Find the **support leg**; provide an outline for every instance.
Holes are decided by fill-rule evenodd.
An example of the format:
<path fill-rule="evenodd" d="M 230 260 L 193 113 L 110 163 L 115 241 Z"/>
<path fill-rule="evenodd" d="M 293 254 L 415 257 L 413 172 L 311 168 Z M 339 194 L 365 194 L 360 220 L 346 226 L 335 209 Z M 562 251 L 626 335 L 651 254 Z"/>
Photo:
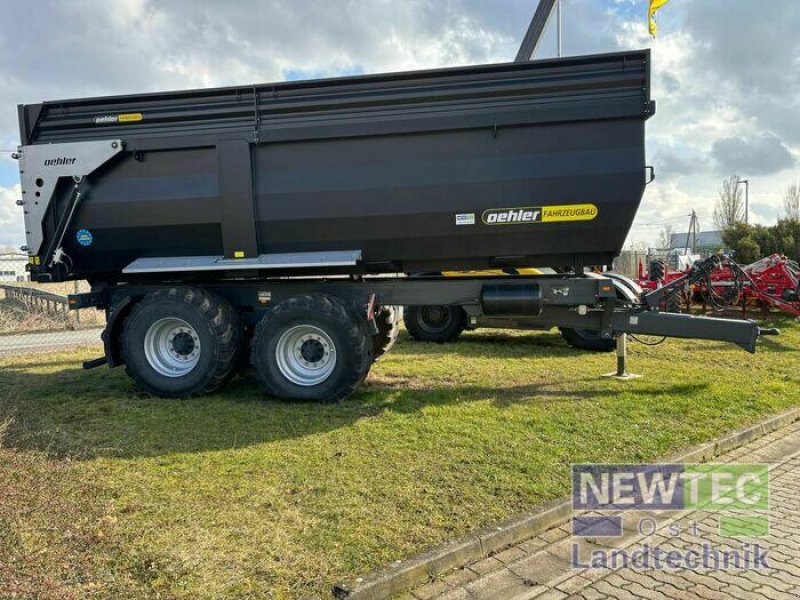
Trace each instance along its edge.
<path fill-rule="evenodd" d="M 616 339 L 616 351 L 617 371 L 604 375 L 604 377 L 609 377 L 621 380 L 626 380 L 635 379 L 641 377 L 640 375 L 632 374 L 627 372 L 627 334 L 619 334 Z"/>

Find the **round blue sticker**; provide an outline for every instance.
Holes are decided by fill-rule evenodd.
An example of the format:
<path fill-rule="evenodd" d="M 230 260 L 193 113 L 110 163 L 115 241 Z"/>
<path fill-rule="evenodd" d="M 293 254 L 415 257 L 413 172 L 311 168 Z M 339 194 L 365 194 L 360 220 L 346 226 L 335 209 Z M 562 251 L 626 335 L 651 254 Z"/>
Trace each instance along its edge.
<path fill-rule="evenodd" d="M 80 245 L 86 247 L 90 246 L 93 242 L 93 235 L 88 229 L 82 229 L 77 232 L 76 237 L 77 240 Z"/>

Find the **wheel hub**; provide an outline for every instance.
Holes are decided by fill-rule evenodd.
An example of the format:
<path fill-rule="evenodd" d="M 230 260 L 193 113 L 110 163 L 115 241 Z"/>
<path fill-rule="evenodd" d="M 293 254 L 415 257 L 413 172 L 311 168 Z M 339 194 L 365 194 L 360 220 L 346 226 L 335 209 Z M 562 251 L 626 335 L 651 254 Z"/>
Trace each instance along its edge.
<path fill-rule="evenodd" d="M 201 346 L 199 336 L 192 326 L 181 319 L 174 317 L 167 317 L 154 322 L 148 329 L 145 335 L 144 346 L 144 354 L 149 365 L 159 374 L 169 377 L 178 377 L 186 375 L 194 369 L 198 362 L 201 354 Z"/>
<path fill-rule="evenodd" d="M 172 338 L 172 349 L 175 356 L 184 358 L 192 355 L 195 350 L 195 345 L 194 338 L 187 331 L 179 330 Z"/>
<path fill-rule="evenodd" d="M 302 342 L 300 352 L 302 359 L 310 363 L 316 363 L 323 359 L 325 353 L 325 349 L 322 343 L 317 339 L 307 339 Z"/>
<path fill-rule="evenodd" d="M 426 306 L 422 312 L 422 324 L 423 328 L 429 331 L 437 331 L 446 328 L 449 324 L 451 320 L 451 312 L 448 306 Z"/>
<path fill-rule="evenodd" d="M 295 384 L 308 387 L 322 383 L 332 374 L 337 362 L 337 355 L 335 345 L 331 337 L 322 329 L 312 325 L 297 325 L 283 332 L 275 346 L 276 364 L 284 377 Z"/>

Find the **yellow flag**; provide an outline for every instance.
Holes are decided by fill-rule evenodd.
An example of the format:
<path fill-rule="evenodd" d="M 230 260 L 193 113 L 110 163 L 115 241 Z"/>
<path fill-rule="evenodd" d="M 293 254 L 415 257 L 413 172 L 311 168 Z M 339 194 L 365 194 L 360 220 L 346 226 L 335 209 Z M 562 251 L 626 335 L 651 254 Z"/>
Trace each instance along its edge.
<path fill-rule="evenodd" d="M 648 13 L 649 21 L 649 31 L 652 36 L 656 38 L 657 32 L 657 24 L 655 19 L 655 15 L 658 10 L 666 4 L 670 0 L 650 0 L 649 15 Z"/>

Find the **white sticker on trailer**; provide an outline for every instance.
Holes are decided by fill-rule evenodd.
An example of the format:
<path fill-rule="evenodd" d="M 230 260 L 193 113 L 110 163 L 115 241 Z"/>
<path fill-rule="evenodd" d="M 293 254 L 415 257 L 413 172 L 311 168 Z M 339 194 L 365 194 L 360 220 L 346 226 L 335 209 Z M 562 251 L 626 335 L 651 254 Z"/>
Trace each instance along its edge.
<path fill-rule="evenodd" d="M 629 320 L 629 324 L 633 326 L 637 326 L 639 324 L 639 320 L 638 316 L 631 316 Z"/>
<path fill-rule="evenodd" d="M 456 225 L 475 225 L 475 213 L 465 213 L 463 214 L 456 214 Z"/>

